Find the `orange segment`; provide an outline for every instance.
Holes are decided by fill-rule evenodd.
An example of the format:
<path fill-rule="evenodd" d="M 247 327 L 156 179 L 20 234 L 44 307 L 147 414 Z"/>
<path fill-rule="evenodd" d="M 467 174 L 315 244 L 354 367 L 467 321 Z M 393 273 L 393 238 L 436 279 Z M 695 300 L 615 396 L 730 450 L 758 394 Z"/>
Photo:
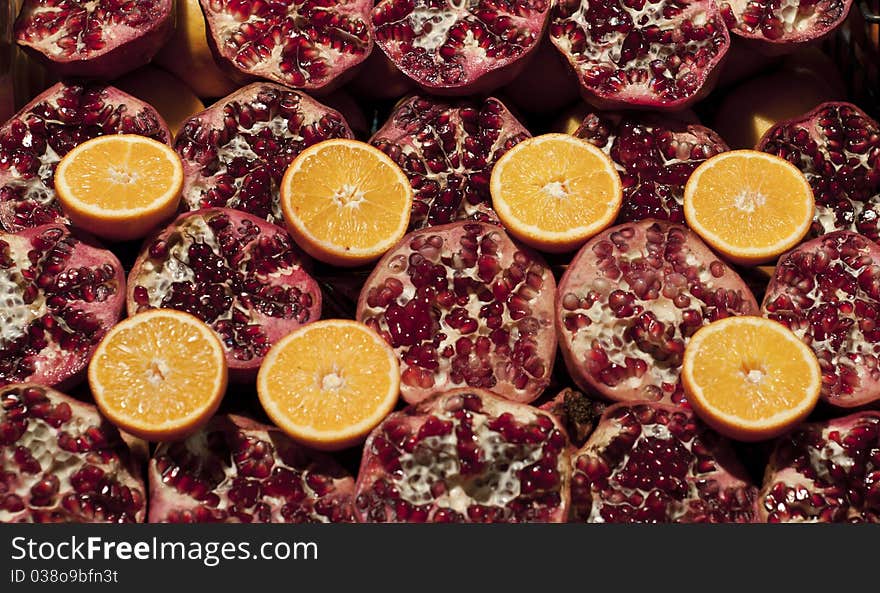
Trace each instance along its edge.
<path fill-rule="evenodd" d="M 212 329 L 192 315 L 171 309 L 154 309 L 126 319 L 115 325 L 100 343 L 89 365 L 88 378 L 93 395 L 100 410 L 111 422 L 136 436 L 153 441 L 174 440 L 195 432 L 215 413 L 225 392 L 227 383 L 227 365 L 222 345 Z"/>
<path fill-rule="evenodd" d="M 703 162 L 693 173 L 686 184 L 684 196 L 684 212 L 688 225 L 713 247 L 735 263 L 751 265 L 770 261 L 800 242 L 809 230 L 816 205 L 809 183 L 801 171 L 782 158 L 753 150 L 739 150 L 719 154 Z"/>
<path fill-rule="evenodd" d="M 399 241 L 406 232 L 412 207 L 413 191 L 405 174 L 387 155 L 366 143 L 344 139 L 332 139 L 313 145 L 299 154 L 289 167 L 282 181 L 281 202 L 283 213 L 292 236 L 305 251 L 319 260 L 339 266 L 354 266 L 374 261 Z"/>
<path fill-rule="evenodd" d="M 258 374 L 257 387 L 259 398 L 268 416 L 292 438 L 315 448 L 327 450 L 338 450 L 358 443 L 394 409 L 399 393 L 399 366 L 394 352 L 382 338 L 364 324 L 347 320 L 322 320 L 303 326 L 274 345 L 266 356 Z"/>
<path fill-rule="evenodd" d="M 701 418 L 720 433 L 744 441 L 754 441 L 772 438 L 786 432 L 807 417 L 818 401 L 821 385 L 820 368 L 814 352 L 791 331 L 778 322 L 760 317 L 742 316 L 722 319 L 703 327 L 692 337 L 685 350 L 681 377 L 687 399 Z"/>
<path fill-rule="evenodd" d="M 179 203 L 183 179 L 183 168 L 179 157 L 171 147 L 152 139 L 136 135 L 106 135 L 89 140 L 74 148 L 59 162 L 55 175 L 55 188 L 62 207 L 73 223 L 107 239 L 126 240 L 141 238 L 161 222 L 174 214 Z"/>
<path fill-rule="evenodd" d="M 607 227 L 615 220 L 622 203 L 622 191 L 620 178 L 611 159 L 591 143 L 566 134 L 546 134 L 525 140 L 515 146 L 501 157 L 493 168 L 490 183 L 493 206 L 502 222 L 512 235 L 529 245 L 546 252 L 564 252 L 574 250 L 595 234 Z"/>

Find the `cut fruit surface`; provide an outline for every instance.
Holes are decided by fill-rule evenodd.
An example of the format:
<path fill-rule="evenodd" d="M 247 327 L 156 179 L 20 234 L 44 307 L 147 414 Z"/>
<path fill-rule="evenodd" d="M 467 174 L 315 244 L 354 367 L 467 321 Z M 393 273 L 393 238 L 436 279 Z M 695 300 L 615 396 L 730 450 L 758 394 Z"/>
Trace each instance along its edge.
<path fill-rule="evenodd" d="M 771 261 L 800 242 L 809 230 L 815 208 L 813 193 L 805 176 L 792 164 L 781 158 L 751 150 L 737 150 L 719 154 L 705 161 L 693 172 L 686 185 L 684 195 L 684 213 L 688 225 L 710 245 L 733 262 L 748 265 Z"/>
<path fill-rule="evenodd" d="M 116 425 L 136 436 L 152 441 L 177 440 L 193 433 L 204 425 L 217 410 L 227 386 L 227 365 L 222 344 L 211 328 L 192 315 L 171 309 L 154 309 L 135 315 L 114 326 L 99 345 L 89 366 L 88 377 L 92 393 L 101 412 Z"/>
<path fill-rule="evenodd" d="M 490 186 L 494 209 L 509 232 L 523 242 L 540 250 L 551 252 L 564 252 L 573 250 L 614 221 L 620 209 L 622 201 L 621 181 L 613 162 L 604 152 L 589 142 L 569 135 L 556 133 L 529 138 L 518 144 L 500 158 L 492 171 Z"/>
<path fill-rule="evenodd" d="M 314 322 L 295 331 L 280 341 L 270 350 L 258 374 L 257 387 L 259 398 L 268 416 L 293 439 L 318 449 L 338 450 L 358 443 L 393 410 L 399 396 L 400 380 L 399 366 L 394 352 L 378 334 L 363 324 L 354 321 L 333 319 Z"/>
<path fill-rule="evenodd" d="M 820 369 L 815 354 L 794 333 L 776 321 L 753 316 L 728 317 L 707 325 L 694 335 L 685 350 L 682 373 L 683 386 L 688 401 L 705 422 L 726 436 L 745 441 L 765 440 L 783 434 L 806 418 L 818 402 L 821 385 Z"/>
<path fill-rule="evenodd" d="M 72 150 L 59 162 L 55 175 L 55 187 L 62 208 L 74 224 L 102 237 L 113 240 L 129 240 L 141 238 L 161 222 L 174 214 L 179 204 L 183 180 L 183 168 L 179 156 L 166 144 L 138 135 L 121 134 L 101 136 L 83 143 Z"/>
<path fill-rule="evenodd" d="M 413 198 L 412 188 L 403 170 L 380 150 L 363 142 L 345 139 L 332 139 L 314 145 L 300 153 L 287 169 L 281 184 L 281 205 L 285 220 L 292 235 L 301 248 L 317 259 L 337 266 L 356 266 L 376 260 L 402 238 L 408 227 Z"/>

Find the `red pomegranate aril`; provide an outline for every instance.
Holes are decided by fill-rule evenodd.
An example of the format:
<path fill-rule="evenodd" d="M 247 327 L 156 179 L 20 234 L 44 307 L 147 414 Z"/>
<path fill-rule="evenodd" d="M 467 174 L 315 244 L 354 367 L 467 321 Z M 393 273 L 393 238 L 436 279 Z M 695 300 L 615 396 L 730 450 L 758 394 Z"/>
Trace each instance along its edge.
<path fill-rule="evenodd" d="M 121 133 L 143 135 L 168 144 L 172 136 L 160 115 L 151 106 L 113 87 L 96 83 L 57 83 L 36 97 L 0 128 L 0 228 L 13 232 L 58 221 L 65 221 L 54 191 L 54 172 L 58 161 L 78 144 L 97 136 Z"/>
<path fill-rule="evenodd" d="M 464 388 L 441 393 L 389 416 L 369 437 L 365 446 L 356 489 L 356 511 L 358 520 L 368 522 L 530 522 L 560 522 L 566 520 L 568 508 L 569 450 L 567 438 L 559 425 L 549 414 L 529 406 L 508 401 L 486 391 Z"/>
<path fill-rule="evenodd" d="M 823 103 L 808 113 L 790 120 L 781 122 L 769 129 L 762 138 L 757 149 L 786 159 L 800 169 L 809 181 L 816 200 L 816 212 L 811 234 L 817 235 L 838 230 L 848 230 L 860 233 L 874 241 L 880 240 L 880 125 L 856 106 L 846 103 Z"/>
<path fill-rule="evenodd" d="M 578 0 L 563 0 L 554 5 L 549 26 L 550 39 L 568 61 L 578 77 L 585 99 L 603 109 L 615 107 L 674 111 L 684 109 L 710 91 L 720 65 L 730 45 L 730 37 L 715 0 L 685 2 L 678 0 L 649 0 L 634 3 L 617 0 L 604 0 L 583 4 Z"/>
<path fill-rule="evenodd" d="M 149 474 L 151 493 L 149 516 L 150 522 L 349 522 L 353 521 L 352 500 L 354 480 L 328 456 L 308 450 L 290 440 L 276 428 L 263 425 L 239 416 L 218 416 L 201 432 L 183 441 L 161 444 L 150 461 Z"/>
<path fill-rule="evenodd" d="M 562 278 L 558 289 L 556 322 L 566 366 L 578 387 L 617 401 L 671 399 L 677 403 L 683 402 L 679 381 L 680 364 L 688 338 L 704 324 L 729 315 L 756 314 L 759 309 L 748 287 L 736 273 L 720 261 L 699 238 L 684 226 L 665 221 L 647 219 L 613 227 L 591 239 L 574 258 Z M 605 272 L 610 264 L 614 266 L 616 279 L 610 283 Z"/>
<path fill-rule="evenodd" d="M 880 399 L 880 332 L 875 331 L 876 322 L 880 316 L 880 247 L 863 236 L 849 231 L 836 231 L 806 242 L 781 257 L 766 292 L 762 307 L 763 314 L 786 325 L 814 350 L 819 361 L 823 380 L 821 397 L 833 405 L 847 408 L 865 404 Z M 815 262 L 821 262 L 818 270 Z"/>
<path fill-rule="evenodd" d="M 217 61 L 233 79 L 248 81 L 263 78 L 294 88 L 327 93 L 341 84 L 354 73 L 353 69 L 370 55 L 373 45 L 372 31 L 369 26 L 369 12 L 372 4 L 366 0 L 347 0 L 335 3 L 318 0 L 294 2 L 275 0 L 252 2 L 236 0 L 200 0 L 207 27 L 208 42 Z"/>
<path fill-rule="evenodd" d="M 627 222 L 651 218 L 684 224 L 683 201 L 684 187 L 690 175 L 698 165 L 711 156 L 728 150 L 727 146 L 717 133 L 708 128 L 686 120 L 683 116 L 659 116 L 655 114 L 635 114 L 591 113 L 586 115 L 574 135 L 587 140 L 602 149 L 614 161 L 622 182 L 624 198 L 618 221 Z"/>
<path fill-rule="evenodd" d="M 387 121 L 371 138 L 370 143 L 389 155 L 406 173 L 415 192 L 409 228 L 415 229 L 469 219 L 497 223 L 497 217 L 492 209 L 488 186 L 491 169 L 498 158 L 513 146 L 531 135 L 498 99 L 447 101 L 421 96 L 413 96 L 400 103 L 392 112 Z M 485 245 L 485 252 L 491 251 L 491 245 Z"/>
<path fill-rule="evenodd" d="M 174 28 L 173 0 L 136 0 L 125 2 L 102 0 L 87 2 L 76 0 L 24 0 L 15 23 L 15 36 L 17 43 L 36 57 L 55 74 L 64 77 L 81 77 L 111 80 L 148 63 L 170 37 Z"/>
<path fill-rule="evenodd" d="M 35 384 L 18 383 L 0 387 L 0 514 L 0 523 L 30 522 L 71 522 L 100 523 L 143 522 L 146 512 L 144 485 L 134 464 L 132 454 L 115 427 L 102 418 L 95 407 L 81 402 L 50 388 Z"/>

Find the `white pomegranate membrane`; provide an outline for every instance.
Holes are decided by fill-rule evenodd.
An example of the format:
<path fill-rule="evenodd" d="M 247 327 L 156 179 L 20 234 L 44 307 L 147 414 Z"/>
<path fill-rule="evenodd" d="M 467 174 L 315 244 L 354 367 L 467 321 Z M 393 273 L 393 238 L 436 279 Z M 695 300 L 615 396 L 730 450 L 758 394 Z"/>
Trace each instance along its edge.
<path fill-rule="evenodd" d="M 47 387 L 28 383 L 0 387 L 0 516 L 0 523 L 28 522 L 123 523 L 143 521 L 146 513 L 146 499 L 144 486 L 127 445 L 123 442 L 117 429 L 100 416 L 96 408 Z"/>

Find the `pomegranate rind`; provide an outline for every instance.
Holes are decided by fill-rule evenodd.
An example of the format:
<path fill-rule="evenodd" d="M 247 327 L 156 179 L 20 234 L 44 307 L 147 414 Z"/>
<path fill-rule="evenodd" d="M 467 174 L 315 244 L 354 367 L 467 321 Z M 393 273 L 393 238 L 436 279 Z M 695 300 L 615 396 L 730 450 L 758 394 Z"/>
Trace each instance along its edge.
<path fill-rule="evenodd" d="M 320 141 L 332 138 L 353 138 L 354 134 L 342 114 L 313 99 L 304 93 L 272 83 L 263 82 L 250 84 L 217 101 L 212 106 L 184 122 L 177 134 L 174 145 L 184 164 L 184 182 L 182 197 L 183 206 L 190 210 L 212 207 L 234 208 L 277 224 L 284 224 L 280 203 L 280 182 L 289 165 L 302 150 Z"/>
<path fill-rule="evenodd" d="M 621 0 L 602 0 L 598 2 L 583 3 L 578 0 L 565 0 L 554 5 L 549 28 L 551 41 L 567 60 L 577 76 L 584 99 L 600 109 L 642 109 L 676 111 L 686 108 L 705 96 L 713 86 L 730 45 L 730 36 L 715 0 L 701 0 L 694 2 L 678 2 L 674 0 L 650 0 L 632 5 Z M 680 54 L 667 51 L 672 44 L 679 46 Z M 645 38 L 658 35 L 669 38 L 656 41 Z"/>
<path fill-rule="evenodd" d="M 587 392 L 600 394 L 613 401 L 662 400 L 684 401 L 680 383 L 681 360 L 689 337 L 709 321 L 736 314 L 758 314 L 758 304 L 745 282 L 710 250 L 697 235 L 682 225 L 651 219 L 611 227 L 588 241 L 574 257 L 558 284 L 555 316 L 560 349 L 567 369 L 577 385 Z M 673 244 L 685 245 L 688 250 L 683 262 L 670 252 L 670 237 Z M 663 247 L 654 257 L 648 246 L 649 242 Z M 627 257 L 627 271 L 617 265 L 623 255 Z M 705 300 L 692 294 L 699 283 Z M 609 305 L 613 293 L 619 317 Z M 675 298 L 681 299 L 682 307 L 675 305 Z M 593 299 L 587 308 L 582 305 Z"/>
<path fill-rule="evenodd" d="M 876 327 L 880 313 L 880 246 L 861 235 L 848 231 L 836 231 L 806 242 L 780 257 L 765 294 L 761 309 L 763 315 L 784 324 L 813 349 L 818 359 L 822 373 L 821 399 L 837 407 L 849 408 L 880 400 L 880 332 Z"/>
<path fill-rule="evenodd" d="M 225 208 L 207 208 L 181 214 L 171 223 L 146 240 L 129 273 L 126 297 L 127 314 L 133 315 L 145 308 L 166 307 L 165 301 L 173 292 L 176 284 L 197 283 L 203 287 L 197 297 L 205 296 L 208 288 L 219 286 L 224 299 L 231 299 L 229 305 L 208 319 L 208 314 L 200 309 L 190 310 L 182 305 L 172 306 L 196 315 L 216 331 L 225 349 L 231 382 L 249 382 L 255 379 L 258 368 L 271 345 L 301 325 L 319 318 L 321 313 L 322 297 L 320 288 L 309 272 L 310 259 L 298 249 L 285 229 L 243 212 Z M 188 264 L 189 250 L 182 251 L 188 240 L 189 246 L 210 241 L 211 257 L 218 258 L 228 269 L 243 273 L 248 270 L 259 285 L 254 289 L 270 291 L 263 297 L 268 308 L 281 313 L 281 317 L 264 312 L 253 300 L 261 296 L 244 285 L 244 277 L 236 279 L 198 280 Z M 223 252 L 218 243 L 217 232 L 210 224 L 225 216 L 231 223 L 222 229 L 233 229 L 237 242 L 234 251 Z M 267 248 L 280 248 L 273 258 L 274 263 L 265 271 L 247 269 L 262 248 L 261 239 L 267 237 Z M 236 344 L 236 337 L 241 331 L 255 339 L 250 356 L 237 354 L 230 344 Z M 273 293 L 286 289 L 300 292 L 295 305 L 289 312 L 278 299 L 281 295 Z M 150 250 L 158 241 L 166 246 L 166 253 L 155 258 Z M 148 304 L 139 303 L 139 288 L 147 288 Z M 152 291 L 142 283 L 150 278 L 159 283 Z M 231 321 L 233 313 L 247 316 L 246 320 Z M 178 257 L 169 257 L 175 249 L 179 250 Z M 241 235 L 243 230 L 254 234 L 247 237 Z M 156 268 L 160 261 L 164 267 Z"/>
<path fill-rule="evenodd" d="M 728 441 L 701 423 L 691 411 L 672 404 L 652 402 L 617 403 L 607 409 L 587 442 L 572 458 L 572 521 L 591 523 L 754 523 L 754 504 L 758 488 L 751 483 Z"/>
<path fill-rule="evenodd" d="M 442 100 L 415 94 L 399 102 L 385 123 L 368 141 L 387 154 L 404 170 L 414 190 L 414 200 L 410 223 L 410 230 L 450 223 L 459 220 L 475 220 L 498 224 L 497 214 L 492 210 L 489 188 L 490 173 L 496 161 L 511 148 L 531 135 L 501 101 L 491 96 L 481 100 Z"/>
<path fill-rule="evenodd" d="M 569 513 L 570 446 L 564 430 L 552 414 L 525 404 L 515 403 L 481 389 L 461 388 L 442 393 L 392 414 L 370 434 L 365 444 L 355 492 L 355 511 L 358 522 L 566 522 Z M 468 490 L 479 491 L 488 486 L 489 491 L 472 495 Z M 427 479 L 407 480 L 413 473 Z M 462 460 L 462 452 L 473 460 Z M 393 452 L 395 458 L 382 461 Z M 431 463 L 442 465 L 438 470 Z"/>
<path fill-rule="evenodd" d="M 80 401 L 53 389 L 33 383 L 18 383 L 0 388 L 0 523 L 43 522 L 108 523 L 143 522 L 146 514 L 146 497 L 144 483 L 131 451 L 115 427 L 99 415 L 95 406 Z"/>
<path fill-rule="evenodd" d="M 614 162 L 623 183 L 623 201 L 617 222 L 627 222 L 651 218 L 679 223 L 685 223 L 683 204 L 684 188 L 688 178 L 697 166 L 708 158 L 729 149 L 723 139 L 714 131 L 690 119 L 686 113 L 662 115 L 633 112 L 625 114 L 592 112 L 583 115 L 574 135 L 589 141 L 603 150 Z"/>
<path fill-rule="evenodd" d="M 537 399 L 549 384 L 555 356 L 556 330 L 553 321 L 556 284 L 552 273 L 540 255 L 516 243 L 501 227 L 487 223 L 460 221 L 411 232 L 379 261 L 363 286 L 357 303 L 356 318 L 380 333 L 395 349 L 401 364 L 401 395 L 407 403 L 416 403 L 438 392 L 465 386 L 487 389 L 512 401 L 528 403 Z M 492 329 L 478 311 L 497 300 L 492 289 L 496 283 L 503 283 L 498 290 L 503 308 L 499 318 L 510 326 L 502 345 L 515 354 L 497 352 L 490 337 Z M 409 331 L 396 322 L 391 328 L 385 312 L 392 305 L 402 314 L 412 315 L 414 310 L 430 317 L 430 326 L 420 319 Z M 478 261 L 481 254 L 492 260 L 491 251 L 500 255 L 499 269 L 487 272 L 488 281 L 479 276 Z M 418 250 L 425 273 L 430 262 L 432 275 L 440 266 L 445 270 L 443 279 L 423 277 L 417 266 L 410 266 L 411 254 Z M 475 261 L 466 268 L 453 269 L 455 264 L 463 266 L 461 240 L 475 240 Z M 389 279 L 399 281 L 402 292 L 396 296 L 384 294 L 383 288 Z M 480 360 L 476 352 L 478 340 L 486 346 L 485 356 L 498 356 L 494 361 Z M 466 352 L 458 353 L 457 339 L 474 339 Z M 418 290 L 408 273 L 410 267 L 426 284 Z M 475 325 L 474 329 L 463 334 L 449 323 Z M 418 354 L 437 362 L 418 364 L 411 358 Z M 437 286 L 444 288 L 439 295 L 450 298 L 444 308 L 438 302 Z M 482 243 L 487 237 L 495 244 L 495 248 L 483 248 Z M 456 280 L 462 285 L 460 305 L 455 290 Z M 431 237 L 437 237 L 438 248 L 430 245 Z M 521 277 L 515 280 L 510 273 L 515 268 Z M 385 305 L 370 302 L 387 298 Z M 538 287 L 528 285 L 530 271 L 532 280 Z M 396 345 L 396 332 L 403 341 Z M 479 300 L 478 293 L 488 300 Z M 411 311 L 405 314 L 407 303 Z"/>
<path fill-rule="evenodd" d="M 544 0 L 530 0 L 511 4 L 479 2 L 469 5 L 446 1 L 436 4 L 423 0 L 404 2 L 397 0 L 380 0 L 372 10 L 371 21 L 376 43 L 392 62 L 426 92 L 441 96 L 455 96 L 487 94 L 510 82 L 520 73 L 537 49 L 548 21 L 551 3 Z M 488 43 L 489 47 L 481 47 L 481 42 Z"/>
<path fill-rule="evenodd" d="M 55 168 L 59 160 L 74 147 L 91 138 L 109 133 L 136 133 L 169 144 L 172 136 L 165 122 L 156 110 L 146 103 L 111 86 L 98 83 L 68 83 L 60 82 L 50 87 L 36 97 L 0 128 L 0 228 L 13 232 L 51 222 L 66 222 L 56 198 L 53 182 Z M 95 111 L 87 111 L 82 104 L 83 100 L 87 102 L 86 107 Z"/>
<path fill-rule="evenodd" d="M 159 444 L 149 463 L 148 474 L 150 496 L 148 519 L 150 523 L 187 522 L 221 522 L 228 523 L 251 522 L 275 523 L 328 522 L 350 522 L 354 520 L 352 503 L 355 481 L 333 458 L 297 444 L 277 428 L 238 415 L 221 415 L 214 418 L 204 429 L 185 440 Z"/>
<path fill-rule="evenodd" d="M 762 487 L 755 502 L 757 522 L 770 523 L 801 523 L 860 522 L 880 523 L 880 490 L 877 479 L 880 463 L 877 458 L 877 451 L 880 446 L 880 413 L 873 411 L 861 411 L 842 417 L 820 422 L 805 423 L 777 441 L 769 460 Z"/>
<path fill-rule="evenodd" d="M 824 0 L 817 2 L 803 2 L 811 12 L 806 26 L 797 18 L 802 2 L 798 1 L 782 3 L 772 2 L 768 0 L 726 0 L 718 3 L 730 30 L 733 34 L 750 41 L 757 50 L 770 55 L 775 55 L 791 53 L 807 45 L 818 42 L 828 37 L 847 19 L 853 0 Z M 778 25 L 768 22 L 766 13 L 768 9 L 782 22 Z M 761 9 L 764 14 L 753 14 L 745 17 L 744 12 L 750 9 Z M 745 21 L 754 21 L 755 25 L 749 25 Z M 823 12 L 816 11 L 817 7 L 823 8 Z"/>
<path fill-rule="evenodd" d="M 811 230 L 813 236 L 840 230 L 856 231 L 875 241 L 880 240 L 880 124 L 854 105 L 844 102 L 825 102 L 806 114 L 779 123 L 767 130 L 755 149 L 785 158 L 803 172 L 812 187 L 816 203 L 816 211 Z M 822 119 L 828 119 L 823 126 Z"/>
<path fill-rule="evenodd" d="M 115 255 L 89 238 L 60 224 L 48 224 L 15 233 L 0 233 L 0 283 L 3 287 L 4 299 L 0 330 L 0 385 L 16 382 L 32 382 L 55 387 L 62 390 L 76 386 L 84 379 L 88 362 L 103 336 L 120 318 L 124 304 L 126 281 L 123 266 Z M 44 252 L 36 242 L 47 242 Z M 20 266 L 23 261 L 30 265 L 26 269 Z M 33 252 L 35 261 L 29 260 Z"/>
<path fill-rule="evenodd" d="M 293 88 L 322 94 L 335 90 L 355 74 L 355 68 L 370 55 L 373 45 L 373 33 L 369 23 L 372 2 L 368 0 L 343 0 L 335 2 L 320 0 L 252 3 L 244 6 L 234 0 L 199 0 L 205 17 L 208 43 L 217 63 L 234 80 L 244 83 L 265 79 Z M 281 63 L 282 59 L 296 56 L 294 63 Z M 251 38 L 260 34 L 258 42 Z"/>
<path fill-rule="evenodd" d="M 15 23 L 15 35 L 17 43 L 38 59 L 51 71 L 61 77 L 86 77 L 94 79 L 111 80 L 149 63 L 170 38 L 175 29 L 174 0 L 142 0 L 134 11 L 117 3 L 100 0 L 96 2 L 84 2 L 73 0 L 63 0 L 49 4 L 39 0 L 25 0 Z M 97 22 L 96 12 L 100 13 L 102 19 L 117 7 L 133 21 Z M 56 35 L 65 26 L 79 29 L 78 39 Z M 79 15 L 69 15 L 59 24 L 59 10 L 82 10 Z M 94 43 L 96 23 L 100 48 L 88 49 L 89 43 Z M 66 47 L 76 48 L 66 55 Z"/>

